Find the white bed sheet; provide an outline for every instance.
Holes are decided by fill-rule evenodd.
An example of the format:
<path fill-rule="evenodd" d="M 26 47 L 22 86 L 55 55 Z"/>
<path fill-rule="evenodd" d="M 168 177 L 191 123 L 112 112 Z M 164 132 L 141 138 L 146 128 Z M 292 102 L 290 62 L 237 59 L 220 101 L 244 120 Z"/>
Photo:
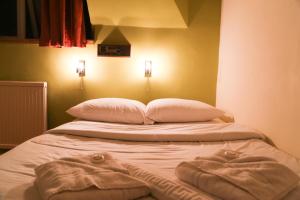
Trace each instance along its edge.
<path fill-rule="evenodd" d="M 151 174 L 156 175 L 176 184 L 181 184 L 196 194 L 191 198 L 186 195 L 180 196 L 181 199 L 218 199 L 195 189 L 177 180 L 174 173 L 175 166 L 185 160 L 191 160 L 198 156 L 209 156 L 221 149 L 228 149 L 241 151 L 250 155 L 256 155 L 267 156 L 275 159 L 287 166 L 300 176 L 300 161 L 286 153 L 275 148 L 264 141 L 264 137 L 259 133 L 255 133 L 254 129 L 248 129 L 244 127 L 234 126 L 232 131 L 236 129 L 238 139 L 236 141 L 227 135 L 232 136 L 230 129 L 231 123 L 220 129 L 221 125 L 213 124 L 179 124 L 175 125 L 165 124 L 148 127 L 145 132 L 139 130 L 142 126 L 121 126 L 126 129 L 125 134 L 132 134 L 132 130 L 136 131 L 138 139 L 148 134 L 154 134 L 157 142 L 151 142 L 147 141 L 150 137 L 145 137 L 145 141 L 130 141 L 118 140 L 118 134 L 122 135 L 126 138 L 120 129 L 120 125 L 116 124 L 101 123 L 78 121 L 67 124 L 52 131 L 48 134 L 42 135 L 27 141 L 21 145 L 1 156 L 0 157 L 0 200 L 39 200 L 40 198 L 33 184 L 35 178 L 33 169 L 40 164 L 60 158 L 85 154 L 90 154 L 96 152 L 110 152 L 113 156 L 121 161 L 150 172 Z M 209 142 L 190 142 L 179 142 L 175 141 L 167 142 L 166 137 L 162 141 L 158 141 L 157 131 L 165 130 L 169 138 L 174 138 L 174 134 L 183 141 L 183 134 L 191 133 L 191 126 L 194 130 L 201 129 L 201 132 L 193 131 L 187 138 L 197 135 L 201 135 L 201 141 L 205 141 L 205 138 L 209 138 Z M 287 200 L 300 199 L 300 184 L 290 195 L 285 198 Z M 154 182 L 152 186 L 153 193 L 159 197 L 161 194 Z M 101 138 L 104 132 L 104 138 L 109 134 L 109 129 L 112 129 L 113 138 L 107 139 Z M 209 132 L 216 135 L 213 141 L 211 136 L 203 137 Z M 103 126 L 110 127 L 104 131 L 99 127 Z M 238 135 L 245 134 L 244 140 Z M 84 133 L 91 137 L 83 137 Z M 168 190 L 168 193 L 177 192 Z M 227 132 L 224 132 L 224 127 L 226 127 Z M 96 134 L 98 129 L 102 130 Z M 167 200 L 167 196 L 162 199 Z M 152 128 L 151 133 L 148 130 Z M 78 131 L 82 128 L 82 132 Z M 252 139 L 249 135 L 253 135 Z"/>

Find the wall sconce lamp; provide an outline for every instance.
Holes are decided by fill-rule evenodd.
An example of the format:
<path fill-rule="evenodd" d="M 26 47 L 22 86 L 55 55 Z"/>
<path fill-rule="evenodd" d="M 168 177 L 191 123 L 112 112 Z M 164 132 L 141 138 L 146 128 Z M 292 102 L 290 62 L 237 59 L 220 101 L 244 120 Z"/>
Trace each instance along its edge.
<path fill-rule="evenodd" d="M 146 60 L 145 63 L 145 77 L 150 78 L 152 75 L 152 61 L 150 60 Z"/>
<path fill-rule="evenodd" d="M 78 64 L 76 68 L 76 73 L 78 73 L 79 77 L 84 77 L 85 75 L 85 60 L 79 60 Z"/>

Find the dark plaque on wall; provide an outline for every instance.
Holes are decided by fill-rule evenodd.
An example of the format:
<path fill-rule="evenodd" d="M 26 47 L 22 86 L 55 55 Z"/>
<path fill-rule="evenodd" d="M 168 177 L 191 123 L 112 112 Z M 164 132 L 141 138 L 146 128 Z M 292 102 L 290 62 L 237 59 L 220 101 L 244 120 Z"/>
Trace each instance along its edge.
<path fill-rule="evenodd" d="M 98 44 L 98 56 L 102 56 L 117 57 L 130 57 L 130 53 L 131 47 L 130 45 L 114 45 L 102 44 Z"/>

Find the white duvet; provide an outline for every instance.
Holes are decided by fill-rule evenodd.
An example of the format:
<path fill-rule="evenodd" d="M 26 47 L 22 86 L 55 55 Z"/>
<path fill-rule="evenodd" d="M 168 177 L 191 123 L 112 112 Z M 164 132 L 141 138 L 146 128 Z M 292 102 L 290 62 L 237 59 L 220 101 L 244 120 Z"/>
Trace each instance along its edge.
<path fill-rule="evenodd" d="M 76 121 L 64 124 L 45 133 L 69 134 L 90 137 L 95 137 L 105 139 L 110 139 L 127 141 L 152 142 L 201 142 L 222 141 L 246 139 L 265 139 L 265 136 L 256 130 L 234 123 L 174 123 L 154 125 L 133 125 L 85 121 Z"/>
<path fill-rule="evenodd" d="M 181 162 L 187 160 L 191 160 L 198 156 L 209 156 L 221 149 L 229 149 L 246 153 L 250 155 L 265 156 L 273 158 L 288 167 L 300 176 L 300 161 L 265 142 L 265 136 L 255 130 L 235 124 L 217 123 L 164 124 L 156 125 L 127 125 L 82 121 L 75 121 L 63 125 L 47 132 L 47 133 L 27 141 L 0 157 L 0 200 L 18 199 L 23 200 L 39 200 L 40 198 L 33 184 L 35 176 L 33 169 L 39 165 L 58 158 L 89 154 L 93 152 L 109 152 L 116 158 L 124 163 L 128 163 L 128 167 L 131 171 L 132 175 L 145 181 L 149 184 L 153 195 L 157 198 L 163 200 L 177 200 L 218 199 L 177 180 L 174 174 L 175 167 Z M 295 190 L 288 195 L 285 199 L 300 199 L 300 185 Z"/>

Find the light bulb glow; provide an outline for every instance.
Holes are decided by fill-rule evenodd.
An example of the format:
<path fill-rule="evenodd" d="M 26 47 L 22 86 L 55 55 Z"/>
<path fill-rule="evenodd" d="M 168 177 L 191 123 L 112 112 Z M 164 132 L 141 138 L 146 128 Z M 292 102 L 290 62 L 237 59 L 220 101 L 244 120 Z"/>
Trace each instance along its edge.
<path fill-rule="evenodd" d="M 79 60 L 78 65 L 76 69 L 77 74 L 78 72 L 79 77 L 84 77 L 85 75 L 85 60 Z"/>
<path fill-rule="evenodd" d="M 149 78 L 150 77 L 152 76 L 152 61 L 150 60 L 146 60 L 145 63 L 145 77 Z"/>

